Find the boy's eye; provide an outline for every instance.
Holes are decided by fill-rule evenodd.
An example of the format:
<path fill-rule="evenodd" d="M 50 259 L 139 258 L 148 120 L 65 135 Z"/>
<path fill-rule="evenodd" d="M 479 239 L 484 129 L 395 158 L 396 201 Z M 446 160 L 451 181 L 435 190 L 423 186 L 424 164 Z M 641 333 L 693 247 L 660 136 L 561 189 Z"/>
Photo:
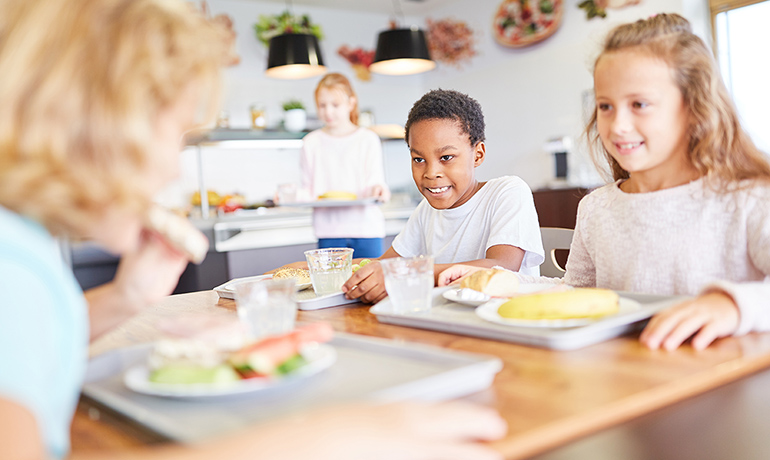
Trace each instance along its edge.
<path fill-rule="evenodd" d="M 411 160 L 416 163 L 423 163 L 425 160 L 423 158 L 415 157 Z"/>
<path fill-rule="evenodd" d="M 648 106 L 648 103 L 644 102 L 637 101 L 632 103 L 633 108 L 640 109 L 644 108 Z"/>
<path fill-rule="evenodd" d="M 449 161 L 454 158 L 454 155 L 442 155 L 441 157 L 441 161 Z"/>

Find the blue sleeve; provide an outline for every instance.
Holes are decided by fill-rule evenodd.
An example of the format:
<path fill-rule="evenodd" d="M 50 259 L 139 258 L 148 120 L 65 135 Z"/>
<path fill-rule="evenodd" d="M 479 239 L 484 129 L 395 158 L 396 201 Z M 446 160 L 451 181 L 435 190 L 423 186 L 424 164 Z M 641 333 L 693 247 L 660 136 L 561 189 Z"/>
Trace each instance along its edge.
<path fill-rule="evenodd" d="M 50 288 L 26 266 L 2 260 L 0 264 L 0 291 L 2 295 L 0 310 L 0 396 L 21 404 L 34 413 L 39 422 L 45 407 L 38 407 L 46 398 L 47 389 L 56 377 L 54 367 L 46 365 L 45 358 L 54 356 L 55 345 L 58 341 L 55 319 L 56 300 Z"/>

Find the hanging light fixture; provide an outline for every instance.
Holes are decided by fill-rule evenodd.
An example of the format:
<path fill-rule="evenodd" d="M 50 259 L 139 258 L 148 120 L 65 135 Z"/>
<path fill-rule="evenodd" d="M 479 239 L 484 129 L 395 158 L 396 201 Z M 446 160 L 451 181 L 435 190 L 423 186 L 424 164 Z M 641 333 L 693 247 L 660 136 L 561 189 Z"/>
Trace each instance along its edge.
<path fill-rule="evenodd" d="M 310 34 L 303 34 L 285 33 L 271 38 L 269 43 L 268 60 L 266 75 L 270 77 L 282 79 L 299 79 L 313 77 L 326 73 L 327 69 L 324 64 L 317 36 Z"/>
<path fill-rule="evenodd" d="M 409 28 L 396 28 L 396 22 L 392 21 L 390 30 L 379 32 L 374 60 L 369 68 L 370 72 L 389 75 L 405 75 L 421 73 L 434 69 L 437 65 L 430 57 L 426 38 L 424 32 L 416 26 Z M 393 0 L 394 12 L 401 17 L 403 22 L 403 17 L 398 0 Z"/>

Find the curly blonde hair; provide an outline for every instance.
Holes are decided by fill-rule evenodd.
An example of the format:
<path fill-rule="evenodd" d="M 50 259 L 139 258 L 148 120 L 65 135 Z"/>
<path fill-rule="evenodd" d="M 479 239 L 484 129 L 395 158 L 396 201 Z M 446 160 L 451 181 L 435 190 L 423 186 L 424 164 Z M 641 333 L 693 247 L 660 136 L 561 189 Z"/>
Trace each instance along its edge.
<path fill-rule="evenodd" d="M 712 186 L 721 188 L 729 184 L 748 179 L 770 181 L 770 165 L 766 157 L 754 144 L 740 125 L 738 114 L 719 73 L 714 57 L 703 41 L 692 32 L 689 22 L 678 14 L 659 14 L 649 18 L 618 26 L 609 33 L 599 56 L 594 63 L 594 67 L 605 54 L 625 50 L 632 50 L 664 60 L 672 70 L 675 82 L 681 92 L 690 119 L 688 150 L 689 159 L 699 173 L 707 179 Z M 602 145 L 597 128 L 597 113 L 595 108 L 585 130 L 593 160 L 601 170 L 601 164 L 608 163 L 613 180 L 628 178 L 628 174 Z"/>
<path fill-rule="evenodd" d="M 193 82 L 202 88 L 201 107 L 208 117 L 214 113 L 219 97 L 221 68 L 228 52 L 225 32 L 180 0 L 25 0 L 3 2 L 0 6 L 0 188 L 0 205 L 41 222 L 54 233 L 76 238 L 83 237 L 109 206 L 142 213 L 151 199 L 141 186 L 151 158 L 154 123 L 159 113 L 180 100 Z"/>
<path fill-rule="evenodd" d="M 317 103 L 319 91 L 322 89 L 338 89 L 345 93 L 349 97 L 356 98 L 352 109 L 350 113 L 350 121 L 355 125 L 357 125 L 359 116 L 358 99 L 348 78 L 339 73 L 328 73 L 319 81 L 314 94 Z"/>

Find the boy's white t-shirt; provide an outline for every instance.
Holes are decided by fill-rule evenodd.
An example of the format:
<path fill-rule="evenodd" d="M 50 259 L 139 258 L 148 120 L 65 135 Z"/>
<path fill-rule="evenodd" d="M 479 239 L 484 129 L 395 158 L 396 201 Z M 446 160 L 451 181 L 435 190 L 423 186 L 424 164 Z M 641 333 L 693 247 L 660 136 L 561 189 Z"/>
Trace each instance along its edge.
<path fill-rule="evenodd" d="M 303 146 L 301 154 L 302 191 L 312 199 L 330 190 L 351 192 L 356 194 L 359 199 L 370 197 L 374 186 L 379 185 L 387 189 L 385 182 L 381 142 L 377 134 L 368 129 L 360 128 L 349 135 L 343 136 L 332 136 L 319 129 L 308 134 L 303 139 Z M 384 215 L 378 205 L 329 208 L 315 208 L 313 214 L 313 225 L 316 238 L 381 238 L 385 236 L 385 228 Z"/>
<path fill-rule="evenodd" d="M 411 257 L 419 255 L 432 255 L 436 264 L 459 263 L 486 258 L 486 251 L 494 245 L 509 245 L 519 247 L 526 252 L 519 272 L 530 275 L 539 275 L 539 266 L 544 260 L 544 253 L 537 214 L 531 190 L 523 180 L 515 176 L 505 176 L 488 181 L 465 203 L 457 208 L 440 210 L 434 208 L 424 199 L 413 212 L 402 232 L 394 239 L 392 247 L 401 257 Z"/>

